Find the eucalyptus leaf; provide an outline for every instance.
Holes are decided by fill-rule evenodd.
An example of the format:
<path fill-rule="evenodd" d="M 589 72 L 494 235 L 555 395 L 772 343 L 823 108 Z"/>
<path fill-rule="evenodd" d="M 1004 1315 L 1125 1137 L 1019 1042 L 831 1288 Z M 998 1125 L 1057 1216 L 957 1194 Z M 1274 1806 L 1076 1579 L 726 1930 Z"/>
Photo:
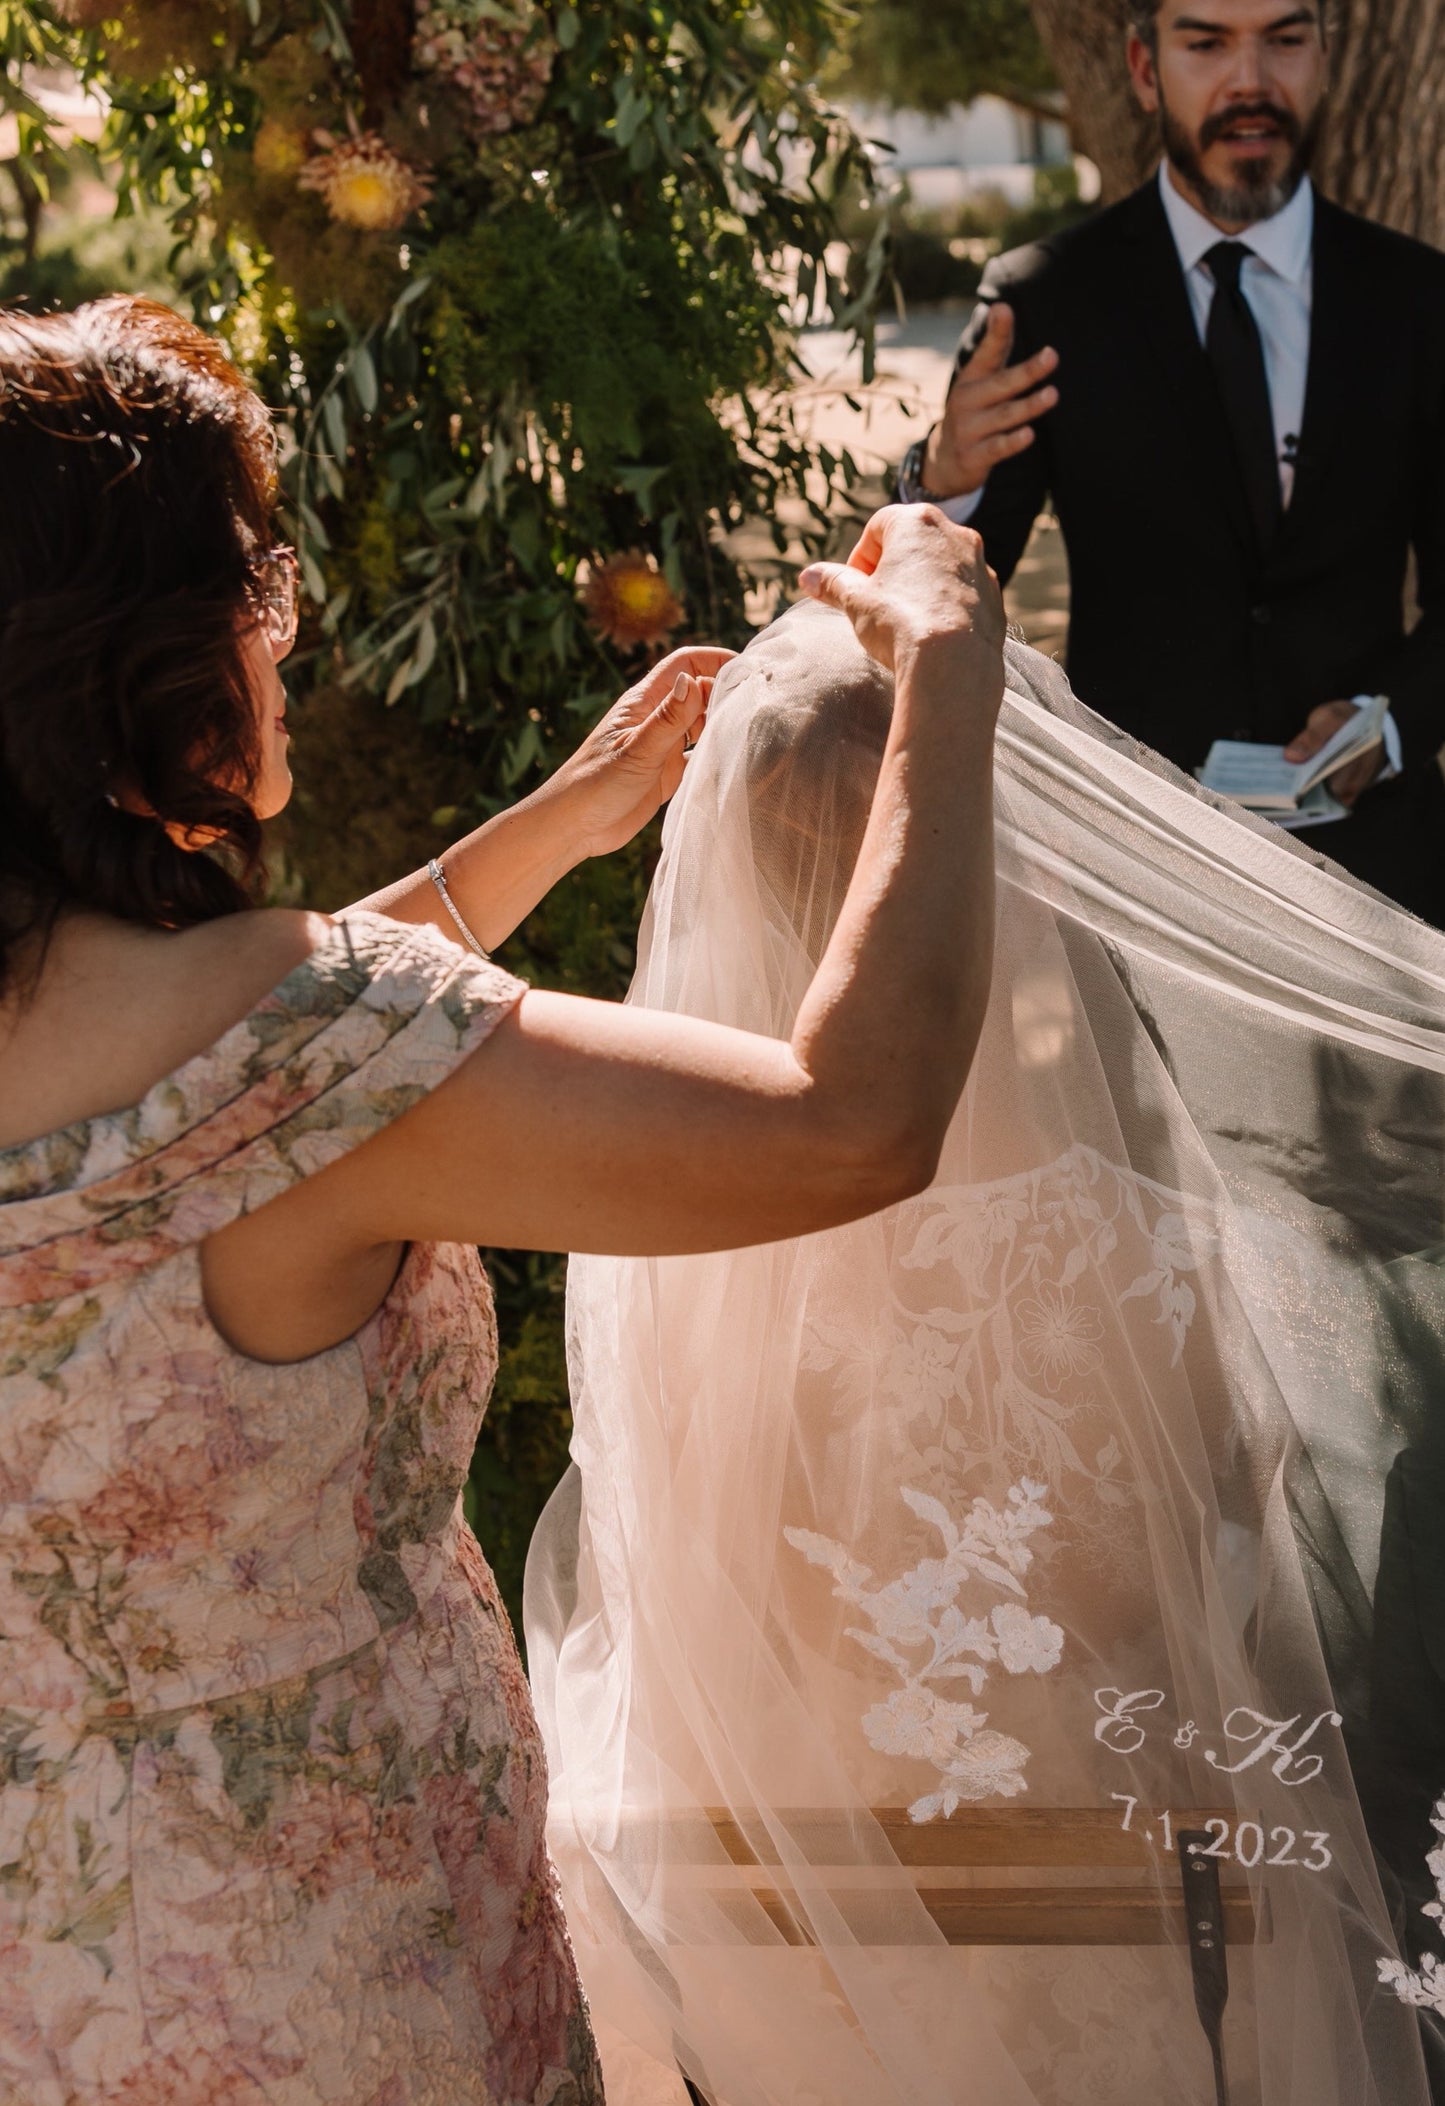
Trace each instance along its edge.
<path fill-rule="evenodd" d="M 319 606 L 324 606 L 329 598 L 324 574 L 308 549 L 303 546 L 298 552 L 298 558 L 307 593 L 311 600 Z"/>
<path fill-rule="evenodd" d="M 363 413 L 371 414 L 378 408 L 379 390 L 375 364 L 367 345 L 361 342 L 353 349 L 348 362 L 348 374 Z"/>
<path fill-rule="evenodd" d="M 389 709 L 394 706 L 408 687 L 412 684 L 413 670 L 413 661 L 409 658 L 398 665 L 391 677 L 384 695 L 384 706 Z"/>
<path fill-rule="evenodd" d="M 348 438 L 344 406 L 338 390 L 333 387 L 325 396 L 322 406 L 322 412 L 327 437 L 334 455 L 340 460 L 344 460 L 347 452 Z"/>
<path fill-rule="evenodd" d="M 467 487 L 465 478 L 453 476 L 446 479 L 425 492 L 422 499 L 423 508 L 432 519 L 446 511 L 458 495 Z"/>
<path fill-rule="evenodd" d="M 319 517 L 313 507 L 301 500 L 297 508 L 301 526 L 306 536 L 323 551 L 330 551 L 332 543 Z"/>
<path fill-rule="evenodd" d="M 397 329 L 404 314 L 430 287 L 432 280 L 430 274 L 423 274 L 411 280 L 393 304 L 387 325 L 387 335 L 391 334 Z"/>

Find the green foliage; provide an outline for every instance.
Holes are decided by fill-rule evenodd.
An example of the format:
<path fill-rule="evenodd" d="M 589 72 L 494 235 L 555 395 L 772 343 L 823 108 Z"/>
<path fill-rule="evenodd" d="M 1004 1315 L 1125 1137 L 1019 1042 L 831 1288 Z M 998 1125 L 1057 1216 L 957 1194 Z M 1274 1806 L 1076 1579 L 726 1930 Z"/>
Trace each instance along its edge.
<path fill-rule="evenodd" d="M 382 107 L 350 50 L 347 10 L 329 0 L 134 0 L 105 28 L 70 33 L 70 58 L 110 92 L 123 209 L 158 199 L 173 218 L 176 277 L 202 319 L 222 330 L 286 422 L 288 504 L 309 590 L 325 616 L 315 641 L 328 661 L 339 647 L 348 680 L 393 702 L 410 693 L 424 719 L 460 721 L 475 735 L 479 779 L 494 798 L 552 764 L 630 671 L 589 629 L 578 599 L 579 571 L 624 548 L 651 550 L 700 634 L 740 634 L 745 579 L 719 544 L 722 534 L 792 498 L 822 531 L 818 467 L 785 406 L 800 301 L 866 329 L 870 301 L 848 296 L 830 269 L 834 195 L 869 178 L 859 144 L 807 84 L 837 20 L 832 1 L 598 0 L 535 19 L 558 48 L 550 89 L 534 123 L 481 140 L 434 77 L 403 79 Z M 399 234 L 337 224 L 324 201 L 256 148 L 289 133 L 299 160 L 319 126 L 340 137 L 364 121 L 435 184 L 429 207 Z M 38 3 L 20 13 L 42 40 L 59 36 L 52 9 Z"/>
<path fill-rule="evenodd" d="M 863 0 L 841 80 L 849 94 L 890 106 L 939 114 L 954 103 L 966 103 L 983 94 L 997 95 L 1029 107 L 1053 109 L 1057 85 L 1025 0 L 920 0 Z"/>
<path fill-rule="evenodd" d="M 999 191 L 982 191 L 948 207 L 920 208 L 904 183 L 881 209 L 886 218 L 885 273 L 877 295 L 882 305 L 893 292 L 907 305 L 971 300 L 991 258 L 1045 237 L 1087 216 L 1094 208 L 1080 200 L 1076 168 L 1069 162 L 1034 170 L 1032 197 L 1021 204 Z"/>
<path fill-rule="evenodd" d="M 459 79 L 429 69 L 413 39 L 416 0 L 68 0 L 0 0 L 0 94 L 43 174 L 47 118 L 24 84 L 31 68 L 63 64 L 111 98 L 103 155 L 126 217 L 166 216 L 172 292 L 224 338 L 279 416 L 285 512 L 312 605 L 287 675 L 296 703 L 298 804 L 276 853 L 287 896 L 333 908 L 398 874 L 389 852 L 429 851 L 540 779 L 647 661 L 594 631 L 578 591 L 588 568 L 635 548 L 664 570 L 693 637 L 741 642 L 747 577 L 723 543 L 746 520 L 807 519 L 821 541 L 830 487 L 854 473 L 806 445 L 788 410 L 796 326 L 810 312 L 867 333 L 884 249 L 880 232 L 851 274 L 838 269 L 836 200 L 871 183 L 863 146 L 812 87 L 843 19 L 836 0 L 446 0 L 469 34 L 498 22 L 526 24 L 546 92 L 501 97 L 492 129 Z M 560 1328 L 561 1262 L 497 1255 L 502 1370 L 470 1498 L 514 1608 L 527 1535 L 562 1461 L 569 1424 Z M 559 887 L 505 957 L 541 984 L 615 995 L 626 985 L 649 860 L 645 844 Z M 430 195 L 400 225 L 353 224 L 301 171 L 321 132 L 337 142 L 378 135 L 389 168 Z M 31 273 L 31 296 L 91 287 Z M 406 753 L 376 729 L 408 724 Z"/>
<path fill-rule="evenodd" d="M 565 1283 L 565 1260 L 487 1251 L 484 1256 L 496 1293 L 501 1350 L 498 1373 L 465 1495 L 466 1514 L 487 1554 L 514 1625 L 520 1635 L 522 1586 L 527 1550 L 536 1519 L 567 1464 L 567 1444 L 571 1430 L 562 1324 Z"/>

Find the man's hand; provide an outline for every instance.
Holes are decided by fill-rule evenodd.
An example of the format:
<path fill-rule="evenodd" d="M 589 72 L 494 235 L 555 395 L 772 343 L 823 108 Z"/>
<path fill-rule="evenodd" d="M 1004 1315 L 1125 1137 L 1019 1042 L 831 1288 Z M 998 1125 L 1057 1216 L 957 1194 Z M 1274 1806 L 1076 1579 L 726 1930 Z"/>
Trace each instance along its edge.
<path fill-rule="evenodd" d="M 993 466 L 1033 444 L 1033 421 L 1058 403 L 1058 388 L 1045 383 L 1058 364 L 1058 353 L 1049 345 L 1018 366 L 1007 365 L 1014 339 L 1014 315 L 1006 304 L 992 306 L 981 342 L 953 382 L 942 418 L 928 439 L 922 481 L 932 495 L 948 498 L 968 495 L 981 488 Z"/>
<path fill-rule="evenodd" d="M 1337 732 L 1357 714 L 1356 705 L 1346 699 L 1321 704 L 1311 711 L 1303 731 L 1284 748 L 1284 758 L 1291 763 L 1303 762 L 1319 752 Z M 1387 760 L 1386 746 L 1382 740 L 1325 778 L 1327 789 L 1346 807 L 1352 807 L 1364 791 L 1374 782 Z"/>

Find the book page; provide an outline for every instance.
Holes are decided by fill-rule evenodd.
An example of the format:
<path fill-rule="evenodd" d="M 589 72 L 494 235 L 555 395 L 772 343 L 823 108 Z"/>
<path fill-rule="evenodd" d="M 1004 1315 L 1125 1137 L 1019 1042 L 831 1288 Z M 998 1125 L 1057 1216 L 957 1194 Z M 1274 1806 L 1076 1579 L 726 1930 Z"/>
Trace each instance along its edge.
<path fill-rule="evenodd" d="M 1295 805 L 1301 788 L 1301 777 L 1309 768 L 1284 761 L 1284 748 L 1242 741 L 1216 740 L 1203 767 L 1195 771 L 1204 787 L 1255 807 L 1285 809 Z"/>
<path fill-rule="evenodd" d="M 1338 768 L 1381 741 L 1388 700 L 1377 696 L 1367 706 L 1358 708 L 1318 753 L 1303 763 L 1286 762 L 1283 747 L 1244 741 L 1216 740 L 1196 777 L 1209 789 L 1264 812 L 1293 810 Z M 1336 812 L 1318 808 L 1315 816 L 1333 818 Z"/>

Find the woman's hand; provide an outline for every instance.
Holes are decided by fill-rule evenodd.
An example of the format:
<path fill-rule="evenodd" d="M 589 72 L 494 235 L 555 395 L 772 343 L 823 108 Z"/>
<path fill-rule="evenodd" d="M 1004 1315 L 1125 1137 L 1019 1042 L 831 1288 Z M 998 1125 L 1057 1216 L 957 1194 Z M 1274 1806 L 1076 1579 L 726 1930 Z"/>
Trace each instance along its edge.
<path fill-rule="evenodd" d="M 585 855 L 608 854 L 629 842 L 676 791 L 685 768 L 685 745 L 696 740 L 703 726 L 715 676 L 735 654 L 727 649 L 697 646 L 680 649 L 665 657 L 615 703 L 571 758 L 558 769 L 552 783 L 569 808 Z"/>
<path fill-rule="evenodd" d="M 444 851 L 445 876 L 454 905 L 474 937 L 490 951 L 502 943 L 556 883 L 589 856 L 611 852 L 633 838 L 677 788 L 685 766 L 684 746 L 702 729 L 715 675 L 735 653 L 715 647 L 690 647 L 671 653 L 621 697 L 569 760 L 531 794 Z M 358 906 L 402 921 L 430 923 L 455 941 L 455 930 L 426 868 L 360 901 Z"/>
<path fill-rule="evenodd" d="M 846 565 L 819 563 L 805 568 L 798 582 L 805 593 L 848 614 L 868 655 L 895 673 L 930 645 L 973 646 L 999 660 L 1006 627 L 1001 589 L 984 559 L 982 539 L 969 528 L 953 525 L 938 508 L 922 504 L 885 507 L 869 520 Z"/>

